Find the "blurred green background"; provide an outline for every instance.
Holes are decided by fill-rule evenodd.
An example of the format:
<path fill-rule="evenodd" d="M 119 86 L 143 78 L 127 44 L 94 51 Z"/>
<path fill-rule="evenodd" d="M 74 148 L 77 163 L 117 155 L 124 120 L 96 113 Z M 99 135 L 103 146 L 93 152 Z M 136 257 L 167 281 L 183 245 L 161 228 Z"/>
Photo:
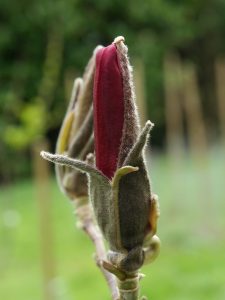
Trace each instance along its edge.
<path fill-rule="evenodd" d="M 162 241 L 162 253 L 154 264 L 144 267 L 143 271 L 147 276 L 142 281 L 142 292 L 152 299 L 170 300 L 183 299 L 225 299 L 225 222 L 224 218 L 225 204 L 224 190 L 225 164 L 224 152 L 225 148 L 225 0 L 191 1 L 165 0 L 127 1 L 97 0 L 13 1 L 0 0 L 0 279 L 0 298 L 10 300 L 30 299 L 35 300 L 110 299 L 109 293 L 103 280 L 93 261 L 93 246 L 82 232 L 75 228 L 75 222 L 70 203 L 59 191 L 53 173 L 46 183 L 46 206 L 40 206 L 40 196 L 37 167 L 38 161 L 37 148 L 46 144 L 53 151 L 60 126 L 65 112 L 74 78 L 80 76 L 95 46 L 99 44 L 107 45 L 118 35 L 125 36 L 134 71 L 138 105 L 143 119 L 150 118 L 156 125 L 152 132 L 149 159 L 149 167 L 154 191 L 160 195 L 161 217 L 159 227 L 159 235 Z M 48 285 L 52 292 L 52 299 L 44 298 L 43 286 L 46 281 L 43 266 L 46 262 L 52 278 Z M 47 238 L 44 237 L 43 219 L 48 218 Z M 43 217 L 43 208 L 50 213 Z M 48 247 L 43 250 L 43 244 L 49 243 Z M 47 251 L 47 260 L 42 255 Z"/>

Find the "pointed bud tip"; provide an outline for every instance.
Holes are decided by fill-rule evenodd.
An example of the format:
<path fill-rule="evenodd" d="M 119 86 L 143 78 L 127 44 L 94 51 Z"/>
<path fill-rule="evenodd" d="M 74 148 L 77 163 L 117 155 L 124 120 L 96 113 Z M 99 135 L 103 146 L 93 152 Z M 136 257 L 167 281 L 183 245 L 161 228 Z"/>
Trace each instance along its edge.
<path fill-rule="evenodd" d="M 125 40 L 126 39 L 122 36 L 119 36 L 115 38 L 113 42 L 115 44 L 119 43 L 120 42 L 124 42 Z"/>
<path fill-rule="evenodd" d="M 155 126 L 154 122 L 153 124 L 149 119 L 146 123 L 146 126 L 151 129 Z"/>
<path fill-rule="evenodd" d="M 55 155 L 53 155 L 50 153 L 45 151 L 41 151 L 40 154 L 41 157 L 47 160 L 49 160 Z"/>
<path fill-rule="evenodd" d="M 46 151 L 45 153 L 45 151 L 41 151 L 40 154 L 41 157 L 44 158 L 45 158 Z"/>
<path fill-rule="evenodd" d="M 81 77 L 76 78 L 74 79 L 74 83 L 73 84 L 77 86 L 82 84 L 83 80 Z"/>

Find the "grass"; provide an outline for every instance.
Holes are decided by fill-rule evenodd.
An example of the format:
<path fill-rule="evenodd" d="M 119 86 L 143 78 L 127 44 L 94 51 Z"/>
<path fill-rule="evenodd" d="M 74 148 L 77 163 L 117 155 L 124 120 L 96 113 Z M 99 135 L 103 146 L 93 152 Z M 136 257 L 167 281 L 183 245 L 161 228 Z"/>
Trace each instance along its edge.
<path fill-rule="evenodd" d="M 225 199 L 223 190 L 225 173 L 224 169 L 225 163 L 223 153 L 212 151 L 206 159 L 194 160 L 189 158 L 173 161 L 162 155 L 158 156 L 154 155 L 150 167 L 154 191 L 160 195 L 161 215 L 158 232 L 162 242 L 162 249 L 160 257 L 152 265 L 146 266 L 142 270 L 146 275 L 141 284 L 143 293 L 153 300 L 201 300 L 212 299 L 221 300 L 225 299 L 225 237 L 224 233 L 225 223 L 224 213 L 225 209 Z M 32 181 L 17 182 L 12 186 L 0 189 L 0 299 L 11 300 L 43 300 L 40 236 L 38 210 L 35 185 Z M 50 284 L 55 293 L 55 300 L 69 300 L 110 299 L 109 293 L 100 273 L 95 266 L 93 260 L 93 246 L 83 233 L 75 228 L 75 222 L 70 203 L 59 191 L 53 178 L 51 184 L 51 195 L 52 217 L 50 221 L 53 229 L 55 272 L 55 277 Z"/>

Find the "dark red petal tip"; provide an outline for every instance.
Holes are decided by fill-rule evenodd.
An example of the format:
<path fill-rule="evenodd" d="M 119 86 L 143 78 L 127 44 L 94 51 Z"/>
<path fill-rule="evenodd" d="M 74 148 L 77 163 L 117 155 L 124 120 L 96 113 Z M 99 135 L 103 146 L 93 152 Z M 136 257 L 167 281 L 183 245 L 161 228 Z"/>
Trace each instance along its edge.
<path fill-rule="evenodd" d="M 120 145 L 122 134 L 124 118 L 124 105 L 123 86 L 123 82 L 119 64 L 118 65 L 117 51 L 115 45 L 113 44 L 99 50 L 96 56 L 96 65 L 94 81 L 94 128 L 95 142 L 96 164 L 97 168 L 102 171 L 102 173 L 111 179 L 114 174 L 116 169 Z"/>

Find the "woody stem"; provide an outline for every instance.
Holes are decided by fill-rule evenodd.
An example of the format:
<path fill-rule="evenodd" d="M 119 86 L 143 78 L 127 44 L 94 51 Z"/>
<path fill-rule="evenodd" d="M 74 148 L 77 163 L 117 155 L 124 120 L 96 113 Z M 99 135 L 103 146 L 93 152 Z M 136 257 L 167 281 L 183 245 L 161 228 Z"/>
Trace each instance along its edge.
<path fill-rule="evenodd" d="M 138 273 L 137 275 L 131 278 L 127 278 L 124 280 L 119 280 L 118 278 L 118 284 L 120 295 L 120 300 L 138 300 L 139 298 L 139 278 Z"/>
<path fill-rule="evenodd" d="M 82 204 L 80 206 L 78 203 L 77 198 L 75 202 L 74 200 L 75 206 L 75 213 L 77 217 L 78 221 L 78 226 L 83 229 L 84 232 L 86 233 L 93 243 L 95 247 L 95 252 L 96 250 L 95 257 L 96 263 L 103 275 L 107 283 L 110 290 L 112 299 L 114 300 L 118 300 L 119 298 L 119 294 L 116 281 L 116 277 L 105 269 L 102 265 L 102 260 L 103 262 L 106 258 L 106 253 L 105 246 L 104 244 L 102 235 L 99 229 L 95 223 L 93 217 L 93 213 L 90 204 L 89 205 L 88 200 L 87 198 L 85 202 L 83 198 L 82 200 Z"/>

